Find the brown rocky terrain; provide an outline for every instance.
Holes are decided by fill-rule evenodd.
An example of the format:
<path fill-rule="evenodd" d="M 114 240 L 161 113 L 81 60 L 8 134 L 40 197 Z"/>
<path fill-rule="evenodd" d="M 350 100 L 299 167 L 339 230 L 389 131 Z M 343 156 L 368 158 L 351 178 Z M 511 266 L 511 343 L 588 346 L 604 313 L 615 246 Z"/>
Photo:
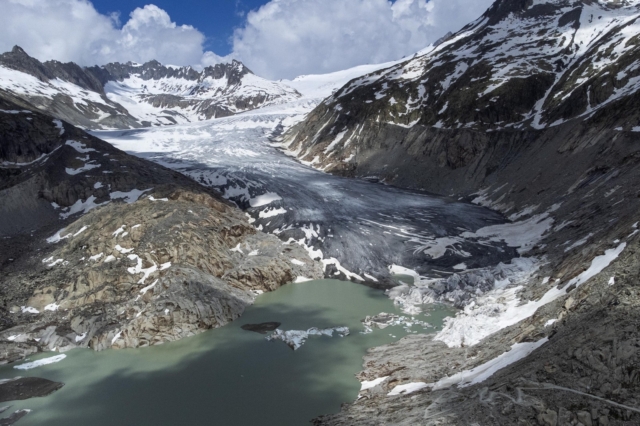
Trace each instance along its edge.
<path fill-rule="evenodd" d="M 153 345 L 174 340 L 226 324 L 239 316 L 256 295 L 295 280 L 297 276 L 321 278 L 321 268 L 297 245 L 287 246 L 275 237 L 258 232 L 248 222 L 246 216 L 215 193 L 176 173 L 157 165 L 132 157 L 73 127 L 36 112 L 23 110 L 6 101 L 0 101 L 0 126 L 2 173 L 0 196 L 4 221 L 1 228 L 0 289 L 2 328 L 1 357 L 3 362 L 16 361 L 33 352 L 88 346 L 96 350 Z"/>

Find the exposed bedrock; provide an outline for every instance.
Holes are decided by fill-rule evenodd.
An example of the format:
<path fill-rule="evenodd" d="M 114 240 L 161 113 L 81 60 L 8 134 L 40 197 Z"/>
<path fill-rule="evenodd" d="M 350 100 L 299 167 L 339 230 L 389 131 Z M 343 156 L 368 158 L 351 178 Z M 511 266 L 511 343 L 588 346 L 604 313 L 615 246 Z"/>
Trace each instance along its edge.
<path fill-rule="evenodd" d="M 0 228 L 0 362 L 13 362 L 39 351 L 59 351 L 88 346 L 96 350 L 153 345 L 175 340 L 224 325 L 238 317 L 258 294 L 274 290 L 301 277 L 322 278 L 321 264 L 312 260 L 302 247 L 282 243 L 277 237 L 259 232 L 248 221 L 246 215 L 211 190 L 174 171 L 128 155 L 66 123 L 0 100 L 0 192 L 3 221 Z"/>

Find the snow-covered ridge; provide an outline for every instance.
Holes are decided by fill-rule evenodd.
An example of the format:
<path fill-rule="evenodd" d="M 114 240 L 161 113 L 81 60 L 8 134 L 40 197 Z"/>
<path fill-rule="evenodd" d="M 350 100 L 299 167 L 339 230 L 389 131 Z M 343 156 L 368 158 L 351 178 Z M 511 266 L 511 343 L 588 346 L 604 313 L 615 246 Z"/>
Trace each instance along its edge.
<path fill-rule="evenodd" d="M 131 63 L 123 64 L 116 63 L 86 68 L 82 68 L 72 63 L 65 64 L 55 61 L 41 63 L 16 46 L 12 51 L 0 55 L 0 89 L 22 99 L 47 112 L 55 111 L 57 117 L 78 126 L 94 129 L 124 129 L 194 122 L 212 118 L 228 116 L 262 107 L 295 101 L 301 97 L 300 93 L 282 82 L 270 81 L 255 75 L 243 64 L 236 61 L 226 64 L 219 64 L 197 71 L 190 67 L 165 66 L 155 61 L 140 65 Z"/>
<path fill-rule="evenodd" d="M 601 108 L 640 89 L 640 49 L 634 39 L 640 31 L 640 5 L 638 1 L 593 1 L 536 0 L 525 6 L 506 1 L 498 1 L 481 17 L 436 47 L 430 46 L 403 63 L 391 64 L 390 68 L 363 76 L 340 89 L 326 104 L 344 108 L 356 96 L 359 102 L 372 103 L 372 108 L 381 110 L 379 119 L 395 124 L 419 123 L 440 128 L 530 127 L 538 128 L 554 126 L 572 118 L 588 118 Z M 539 87 L 535 98 L 515 100 L 517 112 L 499 110 L 514 103 L 513 97 L 525 79 Z M 463 91 L 475 93 L 475 97 L 458 98 Z M 404 99 L 398 99 L 398 92 L 404 92 Z M 399 103 L 394 112 L 388 109 Z M 449 101 L 456 102 L 453 109 Z"/>

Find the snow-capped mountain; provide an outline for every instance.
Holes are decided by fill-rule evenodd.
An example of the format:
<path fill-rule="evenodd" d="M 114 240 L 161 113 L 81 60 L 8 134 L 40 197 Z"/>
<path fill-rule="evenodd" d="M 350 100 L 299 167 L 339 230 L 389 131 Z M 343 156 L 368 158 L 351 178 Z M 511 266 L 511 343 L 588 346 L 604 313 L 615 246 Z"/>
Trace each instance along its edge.
<path fill-rule="evenodd" d="M 187 67 L 165 66 L 155 61 L 142 64 L 129 63 L 125 64 L 116 63 L 85 68 L 72 63 L 63 63 L 56 61 L 41 63 L 16 46 L 11 52 L 0 55 L 0 94 L 13 102 L 24 102 L 77 125 L 92 129 L 116 128 L 121 129 L 192 122 L 231 115 L 260 107 L 293 101 L 302 96 L 295 90 L 281 82 L 273 82 L 257 76 L 239 61 L 207 67 L 200 71 Z"/>
<path fill-rule="evenodd" d="M 441 43 L 418 53 L 412 59 L 351 81 L 318 107 L 301 126 L 288 134 L 285 143 L 290 151 L 320 167 L 349 174 L 355 166 L 357 151 L 373 141 L 395 143 L 408 135 L 411 140 L 429 141 L 431 132 L 467 129 L 471 132 L 494 132 L 550 129 L 575 120 L 605 120 L 608 127 L 628 131 L 640 129 L 640 117 L 636 105 L 640 86 L 640 49 L 638 37 L 640 30 L 640 1 L 586 0 L 579 1 L 559 0 L 497 0 L 484 15 Z M 447 155 L 468 158 L 483 150 L 482 143 L 468 144 Z M 606 114 L 604 109 L 620 109 L 625 104 L 625 114 Z M 452 158 L 453 168 L 465 162 Z"/>
<path fill-rule="evenodd" d="M 109 64 L 102 67 L 95 67 L 90 70 L 97 74 L 107 71 L 109 80 L 105 81 L 105 91 L 108 98 L 126 107 L 136 118 L 156 124 L 174 124 L 227 116 L 265 106 L 293 101 L 301 96 L 296 90 L 281 83 L 267 80 L 257 76 L 241 63 L 235 60 L 228 64 L 219 64 L 208 67 L 199 72 L 190 67 L 164 66 L 154 60 L 143 65 L 133 64 Z"/>

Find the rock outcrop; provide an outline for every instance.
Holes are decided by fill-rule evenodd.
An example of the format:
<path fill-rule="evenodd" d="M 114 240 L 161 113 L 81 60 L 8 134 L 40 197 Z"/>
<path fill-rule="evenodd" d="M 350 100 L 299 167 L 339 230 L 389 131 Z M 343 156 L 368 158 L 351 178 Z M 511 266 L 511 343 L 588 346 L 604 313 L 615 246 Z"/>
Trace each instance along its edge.
<path fill-rule="evenodd" d="M 133 157 L 59 120 L 0 101 L 0 154 L 1 168 L 0 193 L 3 222 L 1 229 L 0 280 L 0 362 L 12 362 L 44 349 L 63 351 L 76 347 L 90 347 L 96 350 L 154 345 L 175 340 L 226 324 L 239 316 L 257 295 L 293 281 L 299 276 L 322 278 L 321 264 L 311 260 L 303 247 L 283 244 L 277 237 L 259 232 L 249 224 L 246 215 L 213 192 L 179 174 L 144 160 Z"/>

